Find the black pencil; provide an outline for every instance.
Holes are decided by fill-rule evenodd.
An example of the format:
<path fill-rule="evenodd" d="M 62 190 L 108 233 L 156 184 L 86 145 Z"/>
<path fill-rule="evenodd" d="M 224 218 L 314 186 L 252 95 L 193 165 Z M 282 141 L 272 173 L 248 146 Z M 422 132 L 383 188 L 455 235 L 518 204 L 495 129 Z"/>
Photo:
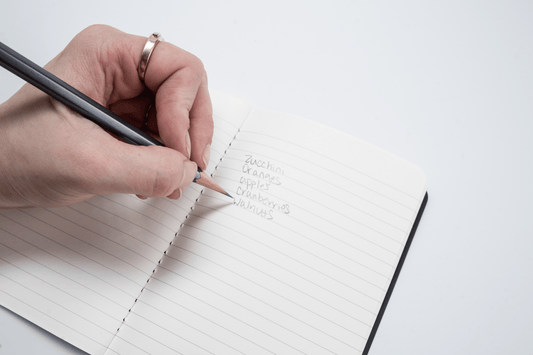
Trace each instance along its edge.
<path fill-rule="evenodd" d="M 153 145 L 164 146 L 164 144 L 128 122 L 105 107 L 101 105 L 44 69 L 18 53 L 1 42 L 0 43 L 0 65 L 6 69 L 42 91 L 53 98 L 101 127 L 126 142 L 134 145 L 149 146 Z M 231 197 L 228 193 L 219 186 L 205 173 L 199 169 L 194 180 L 195 183 L 199 184 Z"/>

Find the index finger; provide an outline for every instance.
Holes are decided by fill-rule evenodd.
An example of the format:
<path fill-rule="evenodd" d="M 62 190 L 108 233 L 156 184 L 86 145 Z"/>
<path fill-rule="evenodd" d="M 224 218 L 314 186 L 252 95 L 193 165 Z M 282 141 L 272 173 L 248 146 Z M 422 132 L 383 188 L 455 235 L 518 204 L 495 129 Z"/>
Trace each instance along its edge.
<path fill-rule="evenodd" d="M 161 42 L 153 51 L 145 76 L 145 83 L 149 89 L 156 93 L 156 105 L 158 129 L 161 138 L 166 146 L 177 150 L 197 163 L 202 170 L 207 168 L 210 145 L 212 140 L 213 130 L 212 105 L 207 87 L 207 76 L 202 63 L 197 57 L 169 43 Z"/>

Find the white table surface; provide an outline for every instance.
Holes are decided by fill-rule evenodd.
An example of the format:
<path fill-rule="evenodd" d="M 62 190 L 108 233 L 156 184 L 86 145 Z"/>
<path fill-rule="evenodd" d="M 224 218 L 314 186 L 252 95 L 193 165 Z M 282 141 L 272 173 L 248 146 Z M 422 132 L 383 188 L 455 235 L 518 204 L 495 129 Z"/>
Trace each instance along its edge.
<path fill-rule="evenodd" d="M 161 31 L 165 39 L 201 57 L 208 72 L 210 86 L 246 97 L 258 107 L 292 113 L 322 122 L 380 146 L 422 167 L 428 178 L 429 203 L 370 352 L 371 355 L 407 354 L 412 355 L 533 354 L 533 163 L 533 2 L 525 0 L 351 1 L 111 1 L 2 1 L 0 5 L 0 40 L 42 66 L 63 49 L 74 35 L 91 24 L 104 23 L 131 33 L 148 36 L 152 31 Z M 81 352 L 4 308 L 0 308 L 0 354 L 77 354 Z M 3 69 L 0 73 L 0 102 L 7 100 L 23 83 Z"/>

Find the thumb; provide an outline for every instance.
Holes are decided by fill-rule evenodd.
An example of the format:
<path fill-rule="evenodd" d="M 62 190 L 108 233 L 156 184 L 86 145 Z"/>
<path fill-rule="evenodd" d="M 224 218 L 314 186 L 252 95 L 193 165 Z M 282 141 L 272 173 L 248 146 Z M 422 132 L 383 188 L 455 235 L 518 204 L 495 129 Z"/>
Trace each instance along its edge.
<path fill-rule="evenodd" d="M 155 146 L 134 146 L 116 140 L 117 149 L 113 150 L 113 157 L 108 161 L 114 161 L 114 165 L 106 170 L 110 173 L 109 188 L 113 193 L 128 193 L 146 197 L 166 197 L 177 199 L 182 195 L 184 188 L 192 182 L 196 173 L 197 165 L 179 152 L 170 148 Z"/>

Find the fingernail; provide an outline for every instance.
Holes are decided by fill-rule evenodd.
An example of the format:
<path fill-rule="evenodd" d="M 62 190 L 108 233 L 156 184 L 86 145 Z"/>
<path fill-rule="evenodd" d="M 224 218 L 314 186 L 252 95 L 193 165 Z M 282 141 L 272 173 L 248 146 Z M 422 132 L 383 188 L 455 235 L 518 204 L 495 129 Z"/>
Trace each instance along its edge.
<path fill-rule="evenodd" d="M 191 153 L 191 142 L 190 135 L 188 131 L 186 131 L 186 146 L 188 158 L 190 159 Z"/>
<path fill-rule="evenodd" d="M 177 189 L 179 190 L 179 196 L 180 198 L 183 194 L 183 189 L 181 188 Z"/>
<path fill-rule="evenodd" d="M 210 154 L 210 144 L 206 144 L 204 151 L 203 160 L 205 167 L 206 169 L 207 167 L 209 162 Z"/>

